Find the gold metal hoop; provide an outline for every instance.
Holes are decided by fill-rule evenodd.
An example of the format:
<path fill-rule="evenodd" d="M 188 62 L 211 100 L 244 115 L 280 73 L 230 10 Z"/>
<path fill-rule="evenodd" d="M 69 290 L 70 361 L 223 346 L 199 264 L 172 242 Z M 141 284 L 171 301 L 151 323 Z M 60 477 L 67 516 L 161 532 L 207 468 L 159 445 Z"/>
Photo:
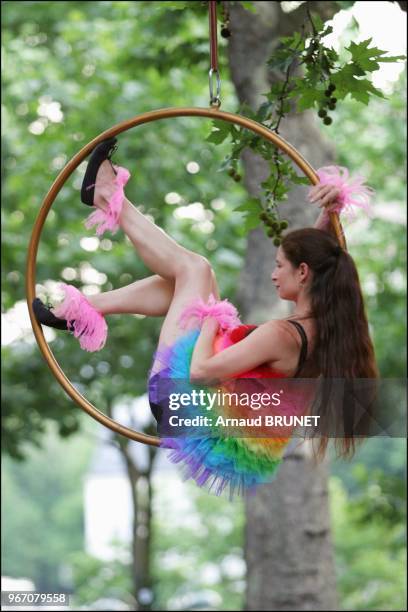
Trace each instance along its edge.
<path fill-rule="evenodd" d="M 82 148 L 67 164 L 62 170 L 52 185 L 44 200 L 35 223 L 29 245 L 26 273 L 26 295 L 31 322 L 36 340 L 43 355 L 54 376 L 71 398 L 85 411 L 95 419 L 112 430 L 133 440 L 155 446 L 160 446 L 160 438 L 136 431 L 121 425 L 100 411 L 76 390 L 64 373 L 55 358 L 43 334 L 41 325 L 37 322 L 32 307 L 32 303 L 35 296 L 36 272 L 36 262 L 38 247 L 42 230 L 48 214 L 55 199 L 64 184 L 76 168 L 91 152 L 98 143 L 110 137 L 115 136 L 136 126 L 162 119 L 177 117 L 196 116 L 225 121 L 241 126 L 257 134 L 267 140 L 287 154 L 307 177 L 313 185 L 318 183 L 318 178 L 313 168 L 293 146 L 264 126 L 252 120 L 236 114 L 221 111 L 214 107 L 208 108 L 167 108 L 143 113 L 131 119 L 120 123 L 105 131 Z M 330 219 L 341 247 L 346 248 L 345 237 L 337 213 L 330 213 Z"/>

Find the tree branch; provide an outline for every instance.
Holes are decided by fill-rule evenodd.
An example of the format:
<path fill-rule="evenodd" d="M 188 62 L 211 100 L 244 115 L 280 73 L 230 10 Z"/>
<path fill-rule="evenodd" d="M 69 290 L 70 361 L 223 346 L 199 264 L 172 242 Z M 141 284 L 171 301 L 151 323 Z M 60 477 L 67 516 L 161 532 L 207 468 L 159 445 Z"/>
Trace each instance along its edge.
<path fill-rule="evenodd" d="M 284 28 L 280 32 L 279 36 L 286 36 L 293 33 L 295 31 L 299 31 L 307 16 L 307 10 L 318 14 L 322 19 L 324 21 L 332 19 L 335 14 L 341 10 L 341 8 L 337 2 L 333 1 L 311 1 L 303 3 L 296 9 L 289 13 L 284 13 L 280 7 L 281 16 L 284 17 L 284 21 L 280 20 L 284 24 Z"/>

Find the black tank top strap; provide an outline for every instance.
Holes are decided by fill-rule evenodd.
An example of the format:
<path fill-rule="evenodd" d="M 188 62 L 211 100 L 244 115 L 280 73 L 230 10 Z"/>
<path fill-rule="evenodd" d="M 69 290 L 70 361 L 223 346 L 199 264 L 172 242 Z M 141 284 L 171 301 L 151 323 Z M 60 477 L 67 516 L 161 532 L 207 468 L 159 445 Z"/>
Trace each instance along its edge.
<path fill-rule="evenodd" d="M 297 377 L 301 370 L 306 360 L 308 348 L 308 343 L 307 336 L 302 325 L 298 322 L 294 320 L 287 319 L 287 321 L 295 326 L 299 333 L 301 337 L 301 342 L 302 342 L 300 354 L 296 372 L 295 371 L 294 377 Z"/>

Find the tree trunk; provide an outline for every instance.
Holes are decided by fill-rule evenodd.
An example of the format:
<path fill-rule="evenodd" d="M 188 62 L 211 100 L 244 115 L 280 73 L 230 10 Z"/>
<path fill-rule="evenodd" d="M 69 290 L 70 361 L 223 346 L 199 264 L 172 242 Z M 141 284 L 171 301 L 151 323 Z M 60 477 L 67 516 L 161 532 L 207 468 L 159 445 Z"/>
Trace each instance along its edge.
<path fill-rule="evenodd" d="M 138 611 L 151 611 L 152 597 L 152 587 L 150 555 L 151 543 L 151 521 L 152 513 L 151 509 L 152 499 L 151 474 L 153 454 L 149 453 L 150 462 L 146 470 L 140 471 L 132 458 L 128 447 L 131 442 L 121 440 L 119 446 L 125 461 L 131 489 L 133 510 L 132 535 L 132 576 L 134 588 L 134 595 Z"/>
<path fill-rule="evenodd" d="M 246 610 L 337 610 L 337 603 L 328 500 L 328 484 L 327 461 L 317 467 L 312 464 L 309 444 L 305 442 L 299 446 L 300 439 L 295 439 L 286 451 L 284 461 L 274 482 L 261 488 L 257 495 L 247 501 L 246 544 L 247 581 Z M 266 64 L 280 36 L 288 35 L 299 28 L 304 18 L 306 4 L 325 19 L 329 18 L 340 8 L 333 2 L 308 2 L 289 14 L 283 12 L 279 2 L 253 2 L 257 9 L 256 14 L 245 11 L 239 3 L 229 4 L 231 35 L 228 52 L 231 74 L 240 102 L 246 102 L 254 109 L 263 101 L 262 95 L 276 76 L 268 73 Z M 244 267 L 239 281 L 237 300 L 241 313 L 248 323 L 259 323 L 272 318 L 279 318 L 289 313 L 289 304 L 278 303 L 270 278 L 274 263 L 276 249 L 260 227 L 248 236 L 248 247 Z M 322 137 L 311 112 L 306 112 L 300 115 L 292 114 L 281 122 L 280 133 L 316 168 L 333 162 L 333 149 Z M 293 229 L 312 225 L 317 215 L 313 208 L 305 203 L 305 187 L 294 187 L 281 209 Z M 266 178 L 268 171 L 265 162 L 248 149 L 242 156 L 245 172 L 245 186 L 253 196 L 260 191 L 260 182 Z"/>
<path fill-rule="evenodd" d="M 151 533 L 152 505 L 152 492 L 151 479 L 153 463 L 156 452 L 156 448 L 148 447 L 148 461 L 146 469 L 140 470 L 131 452 L 131 445 L 135 443 L 119 435 L 114 434 L 113 439 L 114 445 L 121 454 L 124 460 L 128 477 L 131 494 L 133 511 L 132 524 L 132 540 L 131 545 L 133 594 L 134 600 L 132 604 L 136 610 L 145 612 L 151 610 L 153 601 L 151 567 Z M 111 402 L 107 409 L 108 417 L 113 418 Z"/>

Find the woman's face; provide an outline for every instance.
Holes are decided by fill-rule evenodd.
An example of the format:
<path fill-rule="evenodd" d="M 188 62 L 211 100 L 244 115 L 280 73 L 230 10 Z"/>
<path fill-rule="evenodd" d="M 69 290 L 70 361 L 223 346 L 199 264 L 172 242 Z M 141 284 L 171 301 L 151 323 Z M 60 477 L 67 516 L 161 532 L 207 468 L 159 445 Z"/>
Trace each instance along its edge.
<path fill-rule="evenodd" d="M 303 276 L 299 268 L 295 268 L 288 259 L 286 259 L 284 252 L 280 246 L 277 251 L 275 268 L 272 273 L 271 278 L 278 292 L 279 298 L 287 300 L 296 301 L 301 287 L 300 282 L 302 280 Z"/>

